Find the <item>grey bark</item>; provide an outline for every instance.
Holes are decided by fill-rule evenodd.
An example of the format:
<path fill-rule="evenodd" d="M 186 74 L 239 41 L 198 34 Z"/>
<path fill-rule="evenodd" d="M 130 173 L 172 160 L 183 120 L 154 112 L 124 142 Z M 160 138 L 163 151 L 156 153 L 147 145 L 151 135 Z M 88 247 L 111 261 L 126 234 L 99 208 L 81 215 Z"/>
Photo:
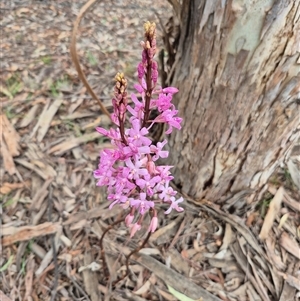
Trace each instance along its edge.
<path fill-rule="evenodd" d="M 180 91 L 175 98 L 175 103 L 183 119 L 183 129 L 172 134 L 170 144 L 170 164 L 175 166 L 173 171 L 177 185 L 188 195 L 196 200 L 207 199 L 213 202 L 222 202 L 239 193 L 250 191 L 257 192 L 267 181 L 278 165 L 284 161 L 299 136 L 300 124 L 299 110 L 300 84 L 300 1 L 274 0 L 265 1 L 219 0 L 183 0 L 180 24 L 181 29 L 179 42 L 174 64 L 169 75 L 169 84 L 178 87 Z"/>

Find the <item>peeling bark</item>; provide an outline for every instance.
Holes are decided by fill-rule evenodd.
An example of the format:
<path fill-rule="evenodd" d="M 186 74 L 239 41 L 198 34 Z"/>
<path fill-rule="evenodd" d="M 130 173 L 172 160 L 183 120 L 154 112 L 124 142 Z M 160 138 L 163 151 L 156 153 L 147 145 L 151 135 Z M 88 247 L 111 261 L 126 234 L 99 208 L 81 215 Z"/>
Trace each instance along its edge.
<path fill-rule="evenodd" d="M 242 191 L 256 191 L 264 185 L 277 166 L 285 159 L 295 142 L 300 130 L 299 104 L 300 90 L 300 1 L 276 0 L 246 0 L 184 0 L 182 5 L 180 42 L 177 50 L 175 63 L 169 75 L 169 83 L 179 88 L 180 92 L 175 101 L 184 120 L 183 129 L 172 134 L 170 142 L 170 164 L 175 166 L 174 171 L 176 182 L 183 192 L 195 199 L 208 199 L 214 202 L 222 202 Z"/>

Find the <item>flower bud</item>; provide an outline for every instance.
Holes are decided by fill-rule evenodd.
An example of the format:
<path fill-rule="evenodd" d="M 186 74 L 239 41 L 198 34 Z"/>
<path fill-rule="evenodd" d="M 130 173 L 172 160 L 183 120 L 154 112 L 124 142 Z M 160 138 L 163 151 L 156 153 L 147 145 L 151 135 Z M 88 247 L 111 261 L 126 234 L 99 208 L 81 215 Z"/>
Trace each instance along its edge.
<path fill-rule="evenodd" d="M 132 238 L 135 234 L 135 233 L 141 229 L 141 225 L 137 223 L 136 223 L 132 225 L 131 224 L 130 238 Z"/>
<path fill-rule="evenodd" d="M 157 216 L 153 216 L 153 218 L 151 220 L 150 225 L 148 229 L 148 232 L 152 232 L 153 233 L 157 228 L 158 224 L 158 220 Z"/>
<path fill-rule="evenodd" d="M 156 61 L 152 61 L 151 66 L 152 70 L 158 70 L 158 66 Z"/>
<path fill-rule="evenodd" d="M 147 63 L 147 51 L 145 50 L 143 50 L 142 55 L 142 63 L 145 63 L 143 64 Z M 146 48 L 146 45 L 145 46 Z"/>
<path fill-rule="evenodd" d="M 134 215 L 131 213 L 130 213 L 126 216 L 125 221 L 125 223 L 128 228 L 130 225 L 131 225 L 134 218 Z"/>
<path fill-rule="evenodd" d="M 153 48 L 146 49 L 148 50 L 148 55 L 151 60 L 154 56 L 155 52 Z"/>
<path fill-rule="evenodd" d="M 144 92 L 144 88 L 139 84 L 134 84 L 134 88 L 140 93 L 143 93 Z"/>
<path fill-rule="evenodd" d="M 157 173 L 155 163 L 153 161 L 149 161 L 148 163 L 147 161 L 147 169 L 150 175 L 156 175 Z"/>
<path fill-rule="evenodd" d="M 108 134 L 108 131 L 105 129 L 100 127 L 96 127 L 96 131 L 97 131 L 101 134 L 105 136 L 109 135 Z"/>
<path fill-rule="evenodd" d="M 119 113 L 122 115 L 124 115 L 126 111 L 126 107 L 122 102 L 119 107 Z"/>
<path fill-rule="evenodd" d="M 178 92 L 178 89 L 174 87 L 169 87 L 162 89 L 163 93 L 169 93 L 174 94 Z"/>
<path fill-rule="evenodd" d="M 139 63 L 137 71 L 138 71 L 138 78 L 141 79 L 142 79 L 145 73 L 144 67 L 142 63 Z"/>
<path fill-rule="evenodd" d="M 156 84 L 158 79 L 158 71 L 156 70 L 152 70 L 152 74 L 151 75 L 153 83 Z"/>

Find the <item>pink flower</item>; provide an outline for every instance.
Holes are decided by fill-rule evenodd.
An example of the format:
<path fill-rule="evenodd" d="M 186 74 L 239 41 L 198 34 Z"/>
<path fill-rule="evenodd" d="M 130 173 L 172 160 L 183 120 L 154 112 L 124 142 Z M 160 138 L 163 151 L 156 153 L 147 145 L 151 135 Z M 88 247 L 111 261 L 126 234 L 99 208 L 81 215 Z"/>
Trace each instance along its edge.
<path fill-rule="evenodd" d="M 162 123 L 166 123 L 169 125 L 169 129 L 166 132 L 166 134 L 170 134 L 172 132 L 172 128 L 174 127 L 178 129 L 181 129 L 180 123 L 182 122 L 182 118 L 178 117 L 174 117 L 178 112 L 177 110 L 173 110 L 167 109 L 169 110 L 165 110 L 162 114 L 155 118 L 154 122 Z"/>
<path fill-rule="evenodd" d="M 148 172 L 146 168 L 141 168 L 143 164 L 141 161 L 136 160 L 134 165 L 130 159 L 126 159 L 125 163 L 127 167 L 123 169 L 123 176 L 129 179 L 133 179 L 136 180 L 140 178 L 140 176 L 144 176 L 148 175 Z"/>
<path fill-rule="evenodd" d="M 95 170 L 94 172 L 94 176 L 97 180 L 98 178 L 97 185 L 98 186 L 109 186 L 114 185 L 114 184 L 116 181 L 115 177 L 111 175 L 113 175 L 114 174 L 110 171 L 109 171 L 104 175 L 102 175 L 100 170 Z"/>
<path fill-rule="evenodd" d="M 130 205 L 135 208 L 138 209 L 139 209 L 140 214 L 144 215 L 146 211 L 150 210 L 149 209 L 154 207 L 154 202 L 152 201 L 148 201 L 146 198 L 146 193 L 140 193 L 138 199 L 130 198 Z"/>
<path fill-rule="evenodd" d="M 169 201 L 173 197 L 178 193 L 172 189 L 174 188 L 170 187 L 169 186 L 169 181 L 168 181 L 162 191 L 159 195 L 160 199 L 161 199 L 165 202 Z"/>
<path fill-rule="evenodd" d="M 171 100 L 172 102 L 172 94 L 167 94 L 161 93 L 160 92 L 159 97 L 156 102 L 157 108 L 159 112 L 163 112 L 170 108 L 172 105 Z"/>
<path fill-rule="evenodd" d="M 149 196 L 153 196 L 154 192 L 153 193 L 153 188 L 159 181 L 160 183 L 161 178 L 160 176 L 156 176 L 152 177 L 149 175 L 147 176 L 145 176 L 144 179 L 140 178 L 141 179 L 136 180 L 136 184 L 142 189 L 146 189 L 146 191 Z"/>
<path fill-rule="evenodd" d="M 158 171 L 161 178 L 161 180 L 160 184 L 163 180 L 163 183 L 167 183 L 165 182 L 169 181 L 173 180 L 173 176 L 171 176 L 171 174 L 170 169 L 174 166 L 157 166 L 156 169 Z"/>
<path fill-rule="evenodd" d="M 128 146 L 127 146 L 123 148 L 123 152 L 126 157 L 127 158 L 132 157 L 136 160 L 138 160 L 142 155 L 149 154 L 150 152 L 150 147 L 148 146 L 144 146 L 138 147 L 132 143 L 129 143 Z"/>
<path fill-rule="evenodd" d="M 134 109 L 129 106 L 127 108 L 130 113 L 136 118 L 140 120 L 144 117 L 144 103 L 140 102 L 136 96 L 136 95 L 132 93 L 131 96 L 131 98 L 133 102 L 135 105 Z"/>
<path fill-rule="evenodd" d="M 164 142 L 159 142 L 158 141 L 157 146 L 153 145 L 150 146 L 150 151 L 155 155 L 152 158 L 153 161 L 155 161 L 159 159 L 159 157 L 163 158 L 167 158 L 169 153 L 168 151 L 162 151 L 162 148 L 167 144 L 167 140 L 162 141 Z"/>
<path fill-rule="evenodd" d="M 119 151 L 114 149 L 106 149 L 102 151 L 101 150 L 100 156 L 99 170 L 106 171 L 109 169 L 111 169 L 115 162 L 120 159 L 121 155 Z"/>
<path fill-rule="evenodd" d="M 173 119 L 166 123 L 170 124 L 169 125 L 169 129 L 164 133 L 169 134 L 172 132 L 172 128 L 175 127 L 175 128 L 180 130 L 181 128 L 181 127 L 180 123 L 182 122 L 182 118 L 178 117 L 174 117 Z"/>
<path fill-rule="evenodd" d="M 109 209 L 111 209 L 115 204 L 120 203 L 126 203 L 126 202 L 128 199 L 128 197 L 124 195 L 121 194 L 121 193 L 118 193 L 114 194 L 109 194 L 108 197 L 109 200 L 113 200 L 114 201 L 110 204 Z"/>
<path fill-rule="evenodd" d="M 126 133 L 129 137 L 128 138 L 128 142 L 130 142 L 137 146 L 148 146 L 152 143 L 151 139 L 143 136 L 147 135 L 149 133 L 147 129 L 145 127 L 141 129 L 140 125 L 140 121 L 137 119 L 136 119 L 131 122 L 132 126 L 132 128 L 126 131 Z"/>
<path fill-rule="evenodd" d="M 94 172 L 94 176 L 97 180 L 97 186 L 106 186 L 110 203 L 109 209 L 117 204 L 125 210 L 129 209 L 130 213 L 125 217 L 125 225 L 130 228 L 130 237 L 134 236 L 136 232 L 140 230 L 145 214 L 150 211 L 151 219 L 148 231 L 153 233 L 158 225 L 157 211 L 155 206 L 158 202 L 170 204 L 170 208 L 164 212 L 168 215 L 173 209 L 180 212 L 184 209 L 178 205 L 183 199 L 175 200 L 176 191 L 169 187 L 169 183 L 173 178 L 170 171 L 172 166 L 157 166 L 156 163 L 159 158 L 167 158 L 170 153 L 162 148 L 167 144 L 167 139 L 154 145 L 148 136 L 149 130 L 154 123 L 165 123 L 169 125 L 166 134 L 170 134 L 174 128 L 181 129 L 182 118 L 176 116 L 178 112 L 172 102 L 173 95 L 179 91 L 176 87 L 156 88 L 158 77 L 158 66 L 154 58 L 156 51 L 156 44 L 155 23 L 145 22 L 145 40 L 141 44 L 143 48 L 142 59 L 137 68 L 138 82 L 134 87 L 140 95 L 139 99 L 135 94 L 131 94 L 132 106 L 128 106 L 127 80 L 122 73 L 118 73 L 115 78 L 114 98 L 112 99 L 113 111 L 111 118 L 116 127 L 108 130 L 101 127 L 95 128 L 99 133 L 111 139 L 112 148 L 101 151 L 98 168 Z M 150 120 L 150 114 L 152 110 L 158 110 L 159 114 L 154 120 Z M 132 224 L 136 217 L 137 222 Z M 160 197 L 158 201 L 156 195 Z M 126 114 L 130 114 L 129 118 Z"/>
<path fill-rule="evenodd" d="M 173 209 L 177 211 L 177 212 L 181 212 L 185 210 L 183 208 L 178 206 L 178 202 L 179 203 L 183 201 L 183 199 L 181 196 L 176 202 L 174 197 L 173 197 L 170 199 L 172 203 L 171 204 L 168 210 L 163 213 L 168 214 L 173 210 L 171 209 Z"/>
<path fill-rule="evenodd" d="M 122 193 L 120 192 L 126 193 L 132 190 L 137 186 L 127 178 L 119 175 L 112 178 L 115 180 L 115 189 L 114 189 L 116 193 Z"/>

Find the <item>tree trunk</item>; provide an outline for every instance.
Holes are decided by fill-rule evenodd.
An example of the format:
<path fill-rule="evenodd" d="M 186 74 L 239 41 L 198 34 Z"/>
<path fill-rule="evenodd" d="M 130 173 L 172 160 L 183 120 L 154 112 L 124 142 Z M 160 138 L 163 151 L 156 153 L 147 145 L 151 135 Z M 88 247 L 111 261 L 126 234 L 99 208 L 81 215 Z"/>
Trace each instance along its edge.
<path fill-rule="evenodd" d="M 267 181 L 275 169 L 287 156 L 299 135 L 300 73 L 300 1 L 282 0 L 257 0 L 253 1 L 231 0 L 184 0 L 182 4 L 180 34 L 174 65 L 169 74 L 169 84 L 178 87 L 180 91 L 174 101 L 184 119 L 182 131 L 174 131 L 170 141 L 170 164 L 176 166 L 173 171 L 176 183 L 184 193 L 197 200 L 205 198 L 210 201 L 222 203 L 241 192 L 257 192 Z"/>

